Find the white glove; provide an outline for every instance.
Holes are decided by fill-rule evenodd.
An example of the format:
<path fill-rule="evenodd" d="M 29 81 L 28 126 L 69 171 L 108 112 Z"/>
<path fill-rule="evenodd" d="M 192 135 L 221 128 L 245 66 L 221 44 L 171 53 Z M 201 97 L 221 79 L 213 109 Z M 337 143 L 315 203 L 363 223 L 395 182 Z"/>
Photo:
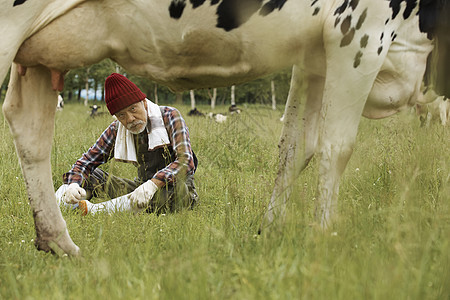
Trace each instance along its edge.
<path fill-rule="evenodd" d="M 150 201 L 158 189 L 158 187 L 155 183 L 150 180 L 148 180 L 148 181 L 142 184 L 131 193 L 129 194 L 129 198 L 132 206 L 136 206 L 139 208 L 146 208 L 148 205 Z"/>
<path fill-rule="evenodd" d="M 75 204 L 79 202 L 81 200 L 85 200 L 86 198 L 86 193 L 85 189 L 81 188 L 77 183 L 71 183 L 67 188 L 67 189 L 62 196 L 62 199 L 65 203 L 70 204 Z"/>

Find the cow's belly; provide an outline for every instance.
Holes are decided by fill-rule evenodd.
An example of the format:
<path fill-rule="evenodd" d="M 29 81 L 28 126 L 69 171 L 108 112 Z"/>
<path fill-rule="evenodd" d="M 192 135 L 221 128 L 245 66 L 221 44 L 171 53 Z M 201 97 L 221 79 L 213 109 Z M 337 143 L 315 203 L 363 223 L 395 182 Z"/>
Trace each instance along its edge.
<path fill-rule="evenodd" d="M 363 116 L 372 119 L 384 118 L 392 115 L 406 108 L 414 103 L 419 91 L 417 87 L 420 83 L 419 81 L 411 82 L 406 80 L 402 80 L 395 75 L 388 72 L 380 72 L 369 95 L 363 112 Z"/>
<path fill-rule="evenodd" d="M 422 48 L 411 51 L 396 51 L 396 50 L 389 52 L 385 61 L 376 79 L 369 95 L 362 115 L 373 120 L 390 116 L 415 104 L 419 96 L 426 65 L 426 59 L 431 48 L 427 43 Z"/>
<path fill-rule="evenodd" d="M 363 116 L 374 119 L 387 117 L 415 104 L 420 93 L 420 89 L 425 71 L 427 57 L 433 47 L 430 41 L 426 38 L 426 34 L 410 35 L 418 26 L 418 19 L 416 18 L 409 22 L 404 22 L 396 31 L 397 37 L 390 46 L 386 57 L 369 95 L 363 112 Z"/>
<path fill-rule="evenodd" d="M 265 43 L 258 38 L 251 38 L 235 33 L 225 35 L 217 33 L 217 29 L 211 30 L 195 30 L 185 33 L 182 38 L 171 42 L 159 41 L 156 45 L 158 51 L 149 55 L 145 53 L 139 53 L 132 51 L 130 56 L 124 52 L 113 55 L 113 59 L 134 73 L 150 78 L 176 90 L 181 90 L 219 86 L 227 86 L 244 82 L 272 73 L 292 65 L 300 61 L 303 49 L 302 44 L 297 42 L 288 35 L 284 34 L 276 39 Z"/>
<path fill-rule="evenodd" d="M 194 9 L 186 9 L 184 15 L 178 20 L 169 19 L 166 6 L 144 1 L 140 4 L 154 7 L 143 7 L 129 12 L 112 7 L 104 7 L 110 3 L 91 1 L 82 5 L 56 20 L 26 41 L 17 54 L 15 61 L 25 66 L 44 65 L 49 68 L 61 71 L 90 65 L 108 57 L 119 63 L 129 72 L 149 78 L 176 90 L 180 90 L 218 86 L 226 86 L 251 80 L 287 67 L 300 61 L 303 47 L 321 36 L 320 18 L 312 18 L 312 12 L 308 1 L 288 1 L 283 9 L 267 16 L 255 15 L 238 28 L 228 31 L 216 27 L 216 13 L 210 4 Z M 302 26 L 302 22 L 309 22 L 309 26 Z M 130 15 L 134 18 L 134 22 L 130 22 Z"/>

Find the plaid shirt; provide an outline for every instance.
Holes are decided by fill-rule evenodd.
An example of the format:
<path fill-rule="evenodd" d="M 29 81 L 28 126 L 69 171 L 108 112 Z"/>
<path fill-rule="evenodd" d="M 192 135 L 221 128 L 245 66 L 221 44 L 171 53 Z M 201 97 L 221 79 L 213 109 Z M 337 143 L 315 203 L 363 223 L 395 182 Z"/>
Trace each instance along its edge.
<path fill-rule="evenodd" d="M 191 147 L 188 128 L 184 120 L 178 110 L 172 107 L 162 106 L 163 110 L 162 116 L 170 141 L 175 153 L 176 157 L 175 161 L 171 163 L 156 173 L 153 178 L 157 179 L 166 183 L 174 183 L 175 177 L 181 169 L 185 167 L 187 175 L 193 175 L 195 170 L 193 155 Z M 116 120 L 109 125 L 93 146 L 76 161 L 71 170 L 63 175 L 63 183 L 68 184 L 76 182 L 81 186 L 84 178 L 86 180 L 92 171 L 100 165 L 106 162 L 110 159 L 114 157 L 114 146 L 117 133 L 118 121 Z"/>

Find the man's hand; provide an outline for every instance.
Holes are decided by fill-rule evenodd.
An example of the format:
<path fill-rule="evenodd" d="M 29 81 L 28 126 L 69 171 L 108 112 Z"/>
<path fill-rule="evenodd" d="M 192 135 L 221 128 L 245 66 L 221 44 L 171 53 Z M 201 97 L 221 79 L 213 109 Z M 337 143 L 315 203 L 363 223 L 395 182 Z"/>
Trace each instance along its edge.
<path fill-rule="evenodd" d="M 68 187 L 67 189 L 62 196 L 62 199 L 65 203 L 70 204 L 75 204 L 79 202 L 81 200 L 85 200 L 86 196 L 86 192 L 85 189 L 81 188 L 77 183 L 71 183 Z"/>
<path fill-rule="evenodd" d="M 150 201 L 158 189 L 158 187 L 152 180 L 148 180 L 148 181 L 144 183 L 137 188 L 131 193 L 129 194 L 129 198 L 132 205 L 134 205 L 139 208 L 145 208 L 149 205 Z"/>

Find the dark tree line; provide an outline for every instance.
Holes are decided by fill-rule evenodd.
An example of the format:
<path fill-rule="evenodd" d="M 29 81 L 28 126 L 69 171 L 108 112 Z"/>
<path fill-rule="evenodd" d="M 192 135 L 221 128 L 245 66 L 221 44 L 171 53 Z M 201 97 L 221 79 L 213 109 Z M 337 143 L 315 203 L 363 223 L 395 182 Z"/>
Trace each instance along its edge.
<path fill-rule="evenodd" d="M 123 69 L 111 60 L 107 59 L 99 63 L 89 67 L 76 69 L 69 71 L 65 76 L 65 83 L 63 92 L 61 94 L 66 102 L 83 102 L 86 100 L 82 96 L 82 91 L 88 88 L 89 92 L 89 100 L 104 100 L 104 80 L 113 72 L 124 74 L 140 88 L 145 93 L 149 99 L 156 101 L 162 104 L 179 103 L 181 102 L 190 103 L 190 98 L 189 91 L 177 95 L 164 86 L 155 83 L 145 78 L 126 73 Z M 262 104 L 272 105 L 272 81 L 275 88 L 276 102 L 281 105 L 284 105 L 289 89 L 291 70 L 287 69 L 269 76 L 236 86 L 235 89 L 235 100 L 237 105 L 245 103 L 253 104 L 257 103 Z M 230 103 L 231 91 L 231 87 L 217 88 L 216 105 L 226 105 Z M 212 89 L 195 90 L 195 100 L 197 104 L 207 104 L 211 103 Z M 0 100 L 3 100 L 6 92 L 9 79 L 9 73 L 0 87 Z"/>

